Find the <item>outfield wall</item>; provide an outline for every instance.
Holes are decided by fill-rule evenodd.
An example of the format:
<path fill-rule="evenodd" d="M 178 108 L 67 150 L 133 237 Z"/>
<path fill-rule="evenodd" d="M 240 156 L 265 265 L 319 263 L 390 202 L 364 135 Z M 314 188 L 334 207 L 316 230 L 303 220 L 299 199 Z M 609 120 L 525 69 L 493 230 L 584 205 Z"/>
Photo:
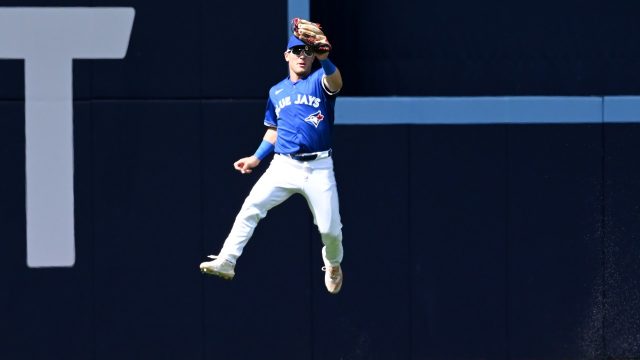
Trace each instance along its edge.
<path fill-rule="evenodd" d="M 640 287 L 638 202 L 640 187 L 638 85 L 629 66 L 638 54 L 626 41 L 639 40 L 632 17 L 637 5 L 606 3 L 604 24 L 591 34 L 597 51 L 589 54 L 580 34 L 602 10 L 596 2 L 588 2 L 564 29 L 562 18 L 573 6 L 548 7 L 552 26 L 540 28 L 536 19 L 548 12 L 522 13 L 494 2 L 463 12 L 455 23 L 431 23 L 425 46 L 411 52 L 410 62 L 397 54 L 420 40 L 410 26 L 426 5 L 398 1 L 392 10 L 348 2 L 345 12 L 336 12 L 337 2 L 312 3 L 311 11 L 329 29 L 336 48 L 334 59 L 345 75 L 344 96 L 338 100 L 334 155 L 344 228 L 345 284 L 339 296 L 330 296 L 323 287 L 319 238 L 303 197 L 295 197 L 273 210 L 260 225 L 239 262 L 233 282 L 203 277 L 196 268 L 206 255 L 218 251 L 245 196 L 265 167 L 249 177 L 236 174 L 231 163 L 254 150 L 264 131 L 262 123 L 267 88 L 287 73 L 282 57 L 287 2 L 109 2 L 105 1 L 53 2 L 57 6 L 134 6 L 135 19 L 125 59 L 73 61 L 73 110 L 75 226 L 75 265 L 70 268 L 28 268 L 26 251 L 24 66 L 21 60 L 0 60 L 0 163 L 4 165 L 0 193 L 0 359 L 465 359 L 626 359 L 640 357 Z M 380 38 L 379 58 L 370 53 L 368 31 L 386 11 L 416 10 L 400 24 L 395 16 Z M 0 6 L 49 6 L 53 3 L 0 1 Z M 421 83 L 405 78 L 403 71 L 411 62 L 428 66 L 410 67 Z M 471 14 L 483 15 L 490 32 L 481 32 Z M 507 40 L 514 52 L 505 60 L 502 44 Z M 487 44 L 471 52 L 480 33 Z M 507 60 L 527 59 L 524 69 Z M 562 65 L 570 66 L 574 72 L 560 76 Z M 519 23 L 506 15 L 511 12 L 520 17 Z M 450 5 L 432 4 L 442 11 Z"/>

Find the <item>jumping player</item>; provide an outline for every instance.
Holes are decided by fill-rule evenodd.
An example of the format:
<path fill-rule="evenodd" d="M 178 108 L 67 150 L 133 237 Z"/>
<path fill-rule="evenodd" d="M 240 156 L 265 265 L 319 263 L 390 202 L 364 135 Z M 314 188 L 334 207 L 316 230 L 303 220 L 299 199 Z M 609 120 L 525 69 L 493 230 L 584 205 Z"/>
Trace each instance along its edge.
<path fill-rule="evenodd" d="M 259 221 L 266 216 L 268 211 L 296 193 L 302 194 L 306 199 L 320 233 L 323 244 L 322 252 L 327 290 L 333 294 L 339 293 L 344 278 L 340 265 L 343 258 L 342 235 L 337 189 L 333 168 L 331 142 L 336 96 L 343 84 L 340 72 L 328 58 L 327 47 L 320 49 L 292 35 L 283 56 L 288 65 L 289 76 L 270 89 L 266 109 L 264 124 L 267 129 L 262 141 L 254 155 L 240 159 L 234 163 L 234 168 L 244 174 L 249 174 L 267 156 L 275 150 L 274 157 L 266 171 L 254 186 L 245 201 L 219 254 L 208 256 L 214 260 L 201 263 L 200 268 L 204 274 L 216 275 L 229 280 L 233 278 L 236 263 Z M 320 34 L 317 38 L 327 41 L 317 24 L 306 22 L 318 26 L 312 30 Z M 312 64 L 317 57 L 321 67 L 312 73 Z"/>

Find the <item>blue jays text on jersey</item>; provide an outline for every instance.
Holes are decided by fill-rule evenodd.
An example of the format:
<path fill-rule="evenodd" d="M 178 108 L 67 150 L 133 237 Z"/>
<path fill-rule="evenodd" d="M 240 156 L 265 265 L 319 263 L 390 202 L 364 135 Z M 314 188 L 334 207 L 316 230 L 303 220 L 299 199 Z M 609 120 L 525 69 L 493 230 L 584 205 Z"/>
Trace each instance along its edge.
<path fill-rule="evenodd" d="M 312 106 L 318 108 L 320 104 L 321 99 L 315 97 L 311 95 L 297 94 L 297 98 L 295 101 L 291 102 L 291 96 L 287 96 L 279 100 L 277 105 L 275 109 L 276 117 L 278 117 L 281 109 L 286 106 L 294 104 L 298 105 L 300 104 L 304 104 Z"/>
<path fill-rule="evenodd" d="M 324 151 L 330 149 L 336 94 L 328 92 L 323 86 L 322 81 L 324 74 L 324 70 L 320 68 L 305 78 L 293 83 L 288 77 L 277 84 L 270 89 L 265 114 L 264 125 L 277 128 L 277 138 L 275 146 L 275 153 L 291 154 Z"/>

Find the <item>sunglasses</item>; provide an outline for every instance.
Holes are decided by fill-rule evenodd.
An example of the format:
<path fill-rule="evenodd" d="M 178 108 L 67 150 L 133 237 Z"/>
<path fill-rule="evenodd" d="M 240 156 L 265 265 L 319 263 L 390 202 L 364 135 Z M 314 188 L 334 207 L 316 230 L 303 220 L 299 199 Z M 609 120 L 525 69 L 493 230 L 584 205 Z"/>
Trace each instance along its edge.
<path fill-rule="evenodd" d="M 309 47 L 307 46 L 297 46 L 286 50 L 296 56 L 299 56 L 304 53 L 305 56 L 310 57 L 314 55 L 314 51 Z"/>

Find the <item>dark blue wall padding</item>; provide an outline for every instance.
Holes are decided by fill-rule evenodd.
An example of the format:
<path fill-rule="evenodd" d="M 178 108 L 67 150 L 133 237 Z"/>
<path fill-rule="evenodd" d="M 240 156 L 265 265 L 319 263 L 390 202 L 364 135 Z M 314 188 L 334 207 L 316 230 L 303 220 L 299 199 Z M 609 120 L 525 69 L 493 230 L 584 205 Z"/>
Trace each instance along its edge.
<path fill-rule="evenodd" d="M 7 60 L 3 59 L 0 63 L 0 76 L 3 80 L 3 85 L 0 89 L 0 98 L 4 100 L 15 100 L 24 99 L 25 95 L 24 64 L 23 60 Z"/>
<path fill-rule="evenodd" d="M 636 17 L 640 4 L 628 0 L 543 1 L 523 2 L 484 1 L 480 2 L 419 2 L 408 0 L 393 1 L 384 6 L 373 6 L 366 0 L 339 1 L 311 1 L 311 17 L 322 23 L 334 47 L 331 57 L 340 65 L 347 84 L 344 94 L 351 96 L 480 96 L 513 95 L 637 95 L 640 91 L 640 73 L 634 71 L 640 50 L 635 44 L 640 40 L 639 26 Z"/>
<path fill-rule="evenodd" d="M 507 354 L 507 285 L 506 280 L 507 258 L 507 191 L 506 130 L 504 126 L 474 126 L 462 127 L 440 126 L 427 127 L 411 126 L 410 130 L 409 173 L 409 204 L 412 293 L 411 305 L 412 319 L 413 357 L 429 359 L 457 358 L 462 359 L 481 358 L 504 359 Z"/>
<path fill-rule="evenodd" d="M 640 283 L 640 244 L 639 240 L 640 226 L 638 219 L 640 188 L 640 166 L 634 158 L 640 149 L 637 139 L 640 134 L 639 124 L 619 124 L 605 126 L 604 139 L 605 157 L 604 218 L 604 246 L 603 257 L 604 271 L 601 281 L 604 285 L 602 293 L 604 303 L 597 314 L 602 316 L 604 327 L 604 346 L 607 353 L 616 358 L 634 358 L 639 356 L 640 352 Z"/>
<path fill-rule="evenodd" d="M 23 111 L 17 102 L 2 103 L 1 157 L 6 167 L 3 178 L 1 275 L 5 290 L 0 298 L 4 310 L 2 357 L 45 359 L 45 353 L 80 359 L 94 353 L 94 358 L 184 357 L 197 359 L 224 356 L 246 359 L 256 358 L 267 345 L 279 357 L 331 359 L 336 357 L 393 358 L 486 358 L 511 359 L 597 358 L 601 354 L 636 355 L 633 302 L 638 273 L 633 261 L 633 197 L 635 124 L 422 126 L 416 125 L 337 126 L 335 130 L 335 160 L 345 237 L 345 286 L 340 296 L 327 295 L 322 282 L 319 236 L 303 197 L 295 196 L 269 213 L 259 226 L 238 264 L 238 276 L 231 282 L 200 276 L 197 266 L 204 256 L 218 251 L 246 194 L 267 164 L 252 175 L 242 176 L 231 167 L 235 159 L 252 153 L 265 130 L 262 124 L 263 101 L 99 101 L 75 103 L 76 266 L 71 269 L 29 269 L 25 266 Z M 60 345 L 70 335 L 78 341 Z"/>
<path fill-rule="evenodd" d="M 184 265 L 197 259 L 201 250 L 200 239 L 202 220 L 200 212 L 200 114 L 198 102 L 129 102 L 123 103 L 106 101 L 92 104 L 93 124 L 92 130 L 94 155 L 93 167 L 94 184 L 92 189 L 95 269 L 95 348 L 99 358 L 136 358 L 152 356 L 166 359 L 180 357 L 195 358 L 201 354 L 202 331 L 201 326 L 202 310 L 200 297 L 189 294 L 201 294 L 201 280 L 195 268 Z"/>
<path fill-rule="evenodd" d="M 509 294 L 508 306 L 510 353 L 512 359 L 543 358 L 552 354 L 558 358 L 585 358 L 586 342 L 593 339 L 584 339 L 593 328 L 593 312 L 602 305 L 598 285 L 602 272 L 601 260 L 602 246 L 602 125 L 561 125 L 540 127 L 515 125 L 508 128 L 509 181 L 507 188 L 509 202 L 508 213 L 508 266 L 507 271 Z"/>
<path fill-rule="evenodd" d="M 253 2 L 233 1 L 222 4 L 218 2 L 202 1 L 202 10 L 203 14 L 200 53 L 202 64 L 201 90 L 204 98 L 266 98 L 267 89 L 288 75 L 287 64 L 284 59 L 287 41 L 286 1 Z"/>
<path fill-rule="evenodd" d="M 412 281 L 410 272 L 409 197 L 409 185 L 407 175 L 411 170 L 412 165 L 407 157 L 397 155 L 409 152 L 409 128 L 401 126 L 373 127 L 364 130 L 358 126 L 344 126 L 336 128 L 335 172 L 339 188 L 345 252 L 344 265 L 345 286 L 341 293 L 344 298 L 327 296 L 318 270 L 322 265 L 318 255 L 312 257 L 313 275 L 313 307 L 312 318 L 314 329 L 313 357 L 319 359 L 372 359 L 409 358 L 411 353 L 411 322 L 412 314 L 411 301 Z M 379 148 L 381 140 L 388 145 L 387 151 Z"/>
<path fill-rule="evenodd" d="M 124 60 L 101 60 L 93 63 L 92 74 L 92 95 L 96 98 L 157 99 L 196 98 L 201 95 L 202 59 L 201 55 L 203 14 L 201 8 L 201 1 L 189 0 L 179 3 L 170 1 L 150 2 L 141 1 L 116 3 L 109 1 L 97 1 L 96 6 L 133 6 L 136 12 L 127 55 Z"/>
<path fill-rule="evenodd" d="M 415 122 L 416 112 L 377 113 L 376 107 L 362 106 L 356 115 L 392 121 L 335 126 L 334 157 L 343 224 L 345 285 L 337 297 L 324 290 L 319 236 L 305 200 L 298 195 L 272 210 L 259 226 L 238 263 L 236 278 L 230 282 L 200 275 L 198 264 L 219 250 L 246 195 L 267 166 L 271 156 L 251 176 L 234 171 L 232 162 L 255 151 L 264 133 L 263 119 L 268 87 L 285 77 L 286 2 L 157 2 L 96 0 L 70 2 L 0 1 L 0 6 L 134 6 L 136 15 L 127 56 L 122 60 L 74 60 L 74 125 L 76 265 L 72 268 L 31 269 L 26 266 L 24 75 L 20 60 L 0 60 L 0 165 L 0 359 L 22 360 L 149 359 L 518 359 L 592 359 L 640 357 L 638 206 L 640 190 L 638 97 L 605 97 L 638 93 L 636 5 L 624 2 L 473 4 L 397 2 L 388 7 L 355 2 L 313 2 L 313 19 L 322 22 L 335 48 L 332 58 L 344 74 L 343 96 L 437 96 L 429 110 L 452 109 L 449 96 L 482 96 L 459 101 L 471 105 L 495 101 L 504 105 L 504 112 L 452 112 L 458 125 Z M 519 104 L 549 100 L 518 95 L 566 95 L 550 100 L 559 111 Z"/>

